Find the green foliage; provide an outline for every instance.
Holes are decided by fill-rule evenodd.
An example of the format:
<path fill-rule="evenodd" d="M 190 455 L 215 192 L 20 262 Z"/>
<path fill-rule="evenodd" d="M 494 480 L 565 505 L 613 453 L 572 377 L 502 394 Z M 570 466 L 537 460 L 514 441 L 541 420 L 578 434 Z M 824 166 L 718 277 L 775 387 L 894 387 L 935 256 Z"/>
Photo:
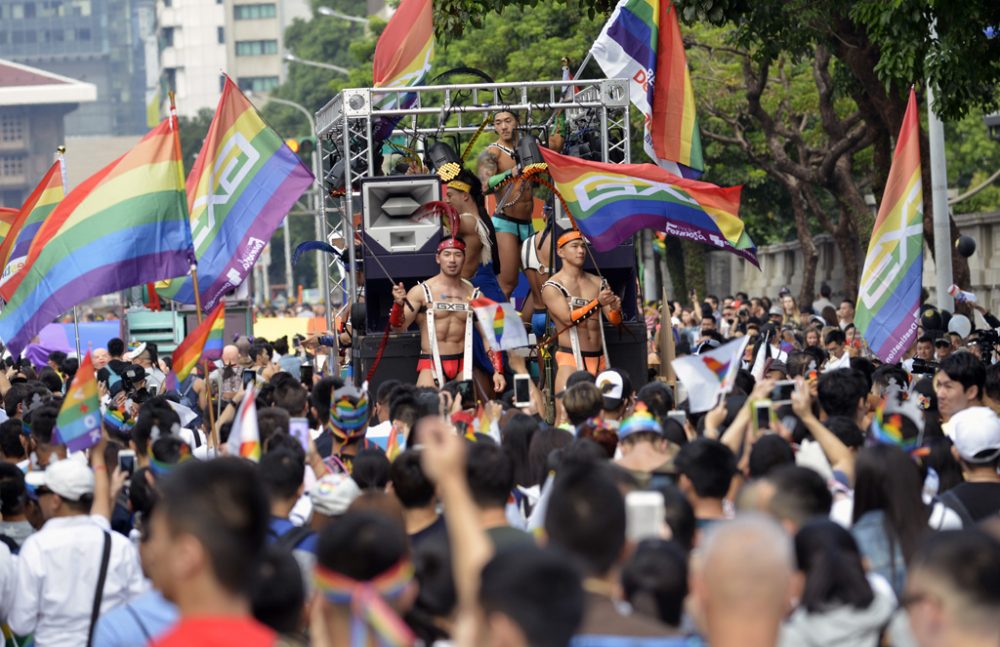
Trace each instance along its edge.
<path fill-rule="evenodd" d="M 946 125 L 946 150 L 949 181 L 949 187 L 955 189 L 961 194 L 981 184 L 1000 168 L 1000 142 L 991 139 L 983 122 L 981 114 L 973 114 L 958 122 Z M 987 212 L 1000 210 L 1000 180 L 973 196 L 952 206 L 954 213 L 964 213 Z"/>

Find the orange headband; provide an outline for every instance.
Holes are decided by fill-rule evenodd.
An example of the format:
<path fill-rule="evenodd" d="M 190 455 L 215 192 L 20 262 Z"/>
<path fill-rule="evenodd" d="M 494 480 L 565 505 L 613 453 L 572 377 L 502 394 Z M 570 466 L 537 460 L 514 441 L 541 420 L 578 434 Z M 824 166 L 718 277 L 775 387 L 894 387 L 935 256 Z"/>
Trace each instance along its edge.
<path fill-rule="evenodd" d="M 557 241 L 557 246 L 560 248 L 565 245 L 575 240 L 579 240 L 583 239 L 583 237 L 579 230 L 574 229 L 566 232 L 559 237 Z"/>

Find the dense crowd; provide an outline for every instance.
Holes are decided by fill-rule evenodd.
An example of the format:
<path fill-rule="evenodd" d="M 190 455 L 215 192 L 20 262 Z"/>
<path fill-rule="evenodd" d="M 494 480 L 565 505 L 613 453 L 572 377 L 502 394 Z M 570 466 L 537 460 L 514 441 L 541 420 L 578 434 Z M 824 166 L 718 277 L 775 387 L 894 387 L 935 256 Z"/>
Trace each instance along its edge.
<path fill-rule="evenodd" d="M 511 390 L 486 403 L 454 381 L 434 389 L 391 378 L 370 392 L 328 370 L 338 362 L 326 336 L 293 341 L 238 338 L 208 375 L 201 369 L 168 390 L 169 361 L 151 343 L 129 348 L 118 338 L 92 353 L 102 400 L 103 439 L 87 452 L 68 453 L 55 430 L 61 399 L 79 364 L 55 352 L 41 365 L 7 359 L 0 380 L 4 419 L 0 426 L 0 609 L 8 644 L 124 646 L 147 645 L 473 645 L 518 646 L 999 645 L 1000 636 L 1000 369 L 996 319 L 979 306 L 982 328 L 964 332 L 950 314 L 924 305 L 916 342 L 901 365 L 879 365 L 854 327 L 854 302 L 833 303 L 826 285 L 814 303 L 802 305 L 784 290 L 777 301 L 740 294 L 669 303 L 669 322 L 647 310 L 651 376 L 631 376 L 617 368 L 572 374 L 558 394 L 531 387 L 531 402 L 514 405 Z M 685 384 L 670 384 L 661 348 L 679 357 L 707 352 L 744 335 L 750 338 L 734 388 L 707 411 L 692 411 Z M 243 459 L 229 435 L 246 442 L 254 415 L 261 451 Z"/>

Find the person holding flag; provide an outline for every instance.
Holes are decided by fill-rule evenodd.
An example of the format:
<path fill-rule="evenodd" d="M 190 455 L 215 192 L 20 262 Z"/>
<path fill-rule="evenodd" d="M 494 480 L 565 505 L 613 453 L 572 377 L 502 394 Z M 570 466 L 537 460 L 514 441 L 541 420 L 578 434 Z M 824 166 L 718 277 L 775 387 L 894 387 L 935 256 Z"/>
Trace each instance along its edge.
<path fill-rule="evenodd" d="M 542 298 L 557 327 L 558 347 L 555 357 L 558 368 L 555 381 L 555 393 L 562 391 L 570 374 L 578 370 L 585 370 L 596 376 L 609 365 L 603 330 L 604 317 L 616 326 L 622 322 L 621 301 L 611 290 L 606 280 L 584 271 L 583 266 L 587 256 L 587 242 L 578 230 L 572 229 L 562 234 L 557 240 L 557 254 L 562 261 L 562 269 L 542 285 Z"/>

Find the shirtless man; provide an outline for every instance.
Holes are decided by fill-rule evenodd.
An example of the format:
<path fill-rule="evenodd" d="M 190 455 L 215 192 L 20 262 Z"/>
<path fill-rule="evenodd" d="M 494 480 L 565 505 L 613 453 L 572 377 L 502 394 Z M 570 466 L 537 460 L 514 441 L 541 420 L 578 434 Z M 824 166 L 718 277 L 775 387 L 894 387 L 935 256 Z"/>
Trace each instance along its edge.
<path fill-rule="evenodd" d="M 464 241 L 466 246 L 462 277 L 468 280 L 486 296 L 491 299 L 499 302 L 507 300 L 507 296 L 503 293 L 497 280 L 497 273 L 499 266 L 496 247 L 496 234 L 492 229 L 491 222 L 483 203 L 483 196 L 475 176 L 464 168 L 454 179 L 446 183 L 445 201 L 458 212 L 460 220 L 457 233 Z"/>
<path fill-rule="evenodd" d="M 542 286 L 543 300 L 560 333 L 555 358 L 558 367 L 555 383 L 555 393 L 562 392 L 569 375 L 578 370 L 586 370 L 595 376 L 607 367 L 608 361 L 603 334 L 603 316 L 616 325 L 622 322 L 621 302 L 603 279 L 582 271 L 587 252 L 586 242 L 578 230 L 568 230 L 557 239 L 557 254 L 563 263 L 561 270 Z"/>
<path fill-rule="evenodd" d="M 460 237 L 445 238 L 439 245 L 435 257 L 441 271 L 423 283 L 419 283 L 407 292 L 402 283 L 397 284 L 392 291 L 394 302 L 389 319 L 389 326 L 396 331 L 403 331 L 416 320 L 421 334 L 421 354 L 417 366 L 417 386 L 443 386 L 446 382 L 457 379 L 472 380 L 472 344 L 474 317 L 469 301 L 479 296 L 479 291 L 461 277 L 465 259 L 466 244 Z M 504 391 L 505 383 L 501 366 L 496 365 L 492 383 L 497 393 Z M 499 363 L 499 355 L 493 356 Z"/>
<path fill-rule="evenodd" d="M 497 200 L 504 200 L 500 210 L 492 219 L 496 230 L 501 262 L 500 287 L 508 297 L 517 285 L 520 257 L 521 243 L 534 233 L 531 218 L 533 207 L 533 197 L 530 184 L 515 178 L 514 183 L 508 192 L 506 187 L 497 191 Z M 510 177 L 517 178 L 520 172 L 514 159 L 514 153 L 518 140 L 517 135 L 518 117 L 510 111 L 499 111 L 494 118 L 494 129 L 499 139 L 487 147 L 479 157 L 478 169 L 484 193 L 490 193 Z"/>

